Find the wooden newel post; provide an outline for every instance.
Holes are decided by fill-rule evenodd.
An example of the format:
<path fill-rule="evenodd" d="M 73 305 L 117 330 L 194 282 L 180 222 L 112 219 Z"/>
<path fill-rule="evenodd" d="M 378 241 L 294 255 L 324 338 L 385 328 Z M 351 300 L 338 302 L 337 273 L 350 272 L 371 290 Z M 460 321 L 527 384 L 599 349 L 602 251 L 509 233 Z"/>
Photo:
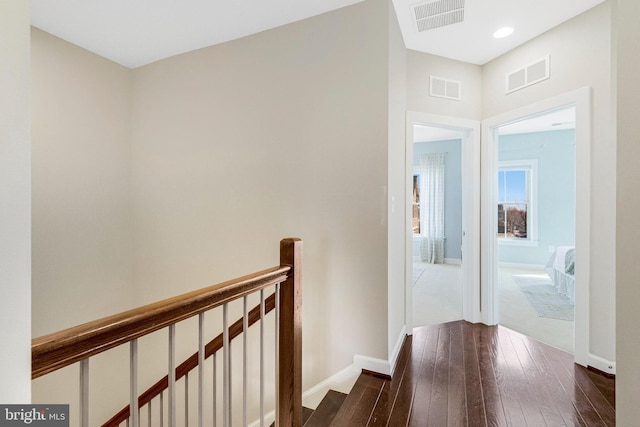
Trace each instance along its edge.
<path fill-rule="evenodd" d="M 281 427 L 302 427 L 302 286 L 302 239 L 288 238 L 280 241 L 280 264 L 292 266 L 292 271 L 287 280 L 280 285 L 280 308 L 278 370 L 278 395 L 276 417 L 276 426 Z"/>

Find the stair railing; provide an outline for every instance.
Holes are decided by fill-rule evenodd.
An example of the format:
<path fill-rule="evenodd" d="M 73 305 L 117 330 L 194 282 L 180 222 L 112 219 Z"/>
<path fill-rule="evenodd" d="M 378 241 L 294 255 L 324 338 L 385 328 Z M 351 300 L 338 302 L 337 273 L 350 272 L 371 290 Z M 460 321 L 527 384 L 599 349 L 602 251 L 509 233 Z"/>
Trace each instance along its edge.
<path fill-rule="evenodd" d="M 156 396 L 168 390 L 167 409 L 169 427 L 176 427 L 176 380 L 182 377 L 188 378 L 188 372 L 198 366 L 198 425 L 203 426 L 202 385 L 204 381 L 203 368 L 205 358 L 223 350 L 223 427 L 231 426 L 231 363 L 230 346 L 231 340 L 246 331 L 249 326 L 263 318 L 268 309 L 276 311 L 276 425 L 280 427 L 302 427 L 301 345 L 302 323 L 301 314 L 302 302 L 301 279 L 302 257 L 302 240 L 293 238 L 280 241 L 280 265 L 232 280 L 37 338 L 32 340 L 32 379 L 37 378 L 78 362 L 80 369 L 79 421 L 82 427 L 89 426 L 89 361 L 91 357 L 128 342 L 130 349 L 130 404 L 104 425 L 112 427 L 125 420 L 130 427 L 139 427 L 140 408 Z M 167 376 L 141 395 L 137 396 L 138 384 L 137 344 L 139 338 L 166 327 L 169 335 L 169 363 Z M 198 352 L 179 366 L 175 366 L 175 325 L 179 322 L 195 316 L 199 318 L 199 339 Z M 204 344 L 203 335 L 204 313 L 221 306 L 223 313 L 223 333 L 208 344 Z M 228 303 L 244 298 L 244 317 L 228 327 Z M 247 311 L 247 296 L 260 291 L 260 306 Z M 271 286 L 275 287 L 275 293 L 268 298 L 264 299 L 264 289 Z M 243 403 L 243 419 L 246 425 L 246 403 Z M 264 421 L 264 412 L 261 401 L 261 425 Z M 246 388 L 246 367 L 244 384 Z"/>

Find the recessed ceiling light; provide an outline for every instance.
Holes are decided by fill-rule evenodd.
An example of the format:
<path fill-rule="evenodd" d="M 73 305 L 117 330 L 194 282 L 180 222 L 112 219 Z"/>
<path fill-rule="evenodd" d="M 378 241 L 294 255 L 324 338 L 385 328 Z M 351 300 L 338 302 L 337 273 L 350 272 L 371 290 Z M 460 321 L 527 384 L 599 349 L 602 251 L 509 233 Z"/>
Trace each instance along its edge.
<path fill-rule="evenodd" d="M 496 38 L 502 38 L 506 37 L 510 35 L 515 31 L 512 27 L 503 27 L 493 33 L 493 37 Z"/>

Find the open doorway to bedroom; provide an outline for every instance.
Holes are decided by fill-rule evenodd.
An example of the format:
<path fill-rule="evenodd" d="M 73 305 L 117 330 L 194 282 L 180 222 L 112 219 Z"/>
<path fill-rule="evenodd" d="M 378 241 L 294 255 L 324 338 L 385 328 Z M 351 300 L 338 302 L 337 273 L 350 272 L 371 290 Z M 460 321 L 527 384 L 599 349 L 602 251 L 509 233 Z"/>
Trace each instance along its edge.
<path fill-rule="evenodd" d="M 497 278 L 500 324 L 566 351 L 574 354 L 574 337 L 576 193 L 576 149 L 575 106 L 569 106 L 517 121 L 497 128 L 496 208 Z"/>
<path fill-rule="evenodd" d="M 473 323 L 482 321 L 480 283 L 480 183 L 481 179 L 480 168 L 480 122 L 471 120 L 419 112 L 407 111 L 405 153 L 405 291 L 405 320 L 409 333 L 417 326 L 446 322 L 450 320 L 463 319 Z M 437 313 L 432 307 L 442 308 L 441 300 L 436 293 L 427 298 L 428 302 L 414 301 L 414 276 L 419 275 L 418 280 L 431 277 L 426 271 L 414 273 L 414 243 L 416 256 L 422 258 L 420 237 L 427 237 L 427 225 L 414 218 L 413 214 L 419 209 L 425 214 L 428 197 L 423 187 L 418 189 L 419 194 L 414 194 L 414 182 L 420 179 L 415 177 L 416 166 L 420 167 L 421 157 L 414 156 L 416 142 L 451 141 L 458 140 L 451 147 L 438 147 L 434 145 L 427 148 L 433 152 L 446 153 L 440 157 L 445 161 L 453 163 L 449 171 L 459 176 L 461 191 L 461 216 L 455 220 L 444 212 L 445 221 L 453 225 L 459 222 L 457 237 L 452 229 L 438 229 L 442 234 L 431 242 L 423 242 L 427 245 L 433 244 L 426 255 L 427 259 L 437 257 L 442 261 L 435 266 L 452 267 L 458 270 L 451 279 L 441 280 L 448 288 L 443 289 L 452 294 L 443 296 L 448 299 L 449 310 L 442 312 L 435 317 L 426 319 L 414 319 L 414 314 Z M 446 240 L 451 240 L 451 250 L 446 250 Z M 439 254 L 434 251 L 442 247 L 447 251 Z M 428 134 L 420 136 L 421 131 Z"/>
<path fill-rule="evenodd" d="M 463 132 L 451 128 L 414 124 L 412 197 L 413 317 L 414 327 L 438 324 L 462 319 L 463 294 L 462 277 L 462 236 L 463 232 L 462 209 L 462 148 Z"/>

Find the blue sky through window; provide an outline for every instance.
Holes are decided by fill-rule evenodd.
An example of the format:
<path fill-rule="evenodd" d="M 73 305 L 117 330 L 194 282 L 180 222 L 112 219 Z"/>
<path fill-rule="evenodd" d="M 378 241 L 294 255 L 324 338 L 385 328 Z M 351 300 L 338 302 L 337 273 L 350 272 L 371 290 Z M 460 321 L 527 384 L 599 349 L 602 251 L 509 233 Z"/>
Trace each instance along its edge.
<path fill-rule="evenodd" d="M 526 175 L 526 170 L 503 170 L 498 172 L 498 201 L 502 202 L 527 201 Z"/>

